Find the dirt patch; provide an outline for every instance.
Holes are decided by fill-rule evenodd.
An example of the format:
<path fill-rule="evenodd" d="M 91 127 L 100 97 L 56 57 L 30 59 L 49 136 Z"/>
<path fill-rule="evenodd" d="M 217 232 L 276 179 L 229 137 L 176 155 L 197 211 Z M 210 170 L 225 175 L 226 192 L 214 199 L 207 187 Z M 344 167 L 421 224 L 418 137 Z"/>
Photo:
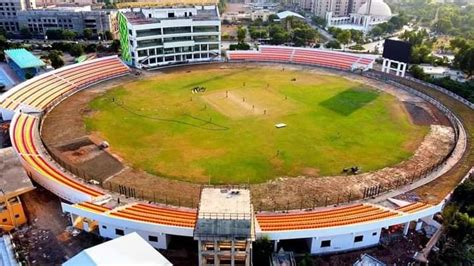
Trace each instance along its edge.
<path fill-rule="evenodd" d="M 58 156 L 66 163 L 77 169 L 77 173 L 87 173 L 87 179 L 93 179 L 97 181 L 103 181 L 110 176 L 119 173 L 123 168 L 122 163 L 113 156 L 103 149 L 100 149 L 98 145 L 90 140 L 87 136 L 81 137 L 83 138 L 76 139 L 69 143 L 52 147 L 52 151 L 57 156 Z"/>
<path fill-rule="evenodd" d="M 221 91 L 209 94 L 202 97 L 209 104 L 218 111 L 224 115 L 233 118 L 240 118 L 250 116 L 262 115 L 265 108 L 261 108 L 257 105 L 251 103 L 243 97 L 239 95 L 234 91 L 224 92 Z"/>
<path fill-rule="evenodd" d="M 302 170 L 302 174 L 309 177 L 315 177 L 319 176 L 319 171 L 320 173 L 319 169 L 313 168 L 311 168 L 307 167 Z"/>
<path fill-rule="evenodd" d="M 429 125 L 433 124 L 444 125 L 449 126 L 449 122 L 445 116 L 441 114 L 439 114 L 439 110 L 427 103 L 411 102 L 403 102 L 405 108 L 409 114 L 411 119 L 414 124 L 419 125 Z"/>
<path fill-rule="evenodd" d="M 22 249 L 21 254 L 27 257 L 28 265 L 60 265 L 81 251 L 92 246 L 102 243 L 102 239 L 97 236 L 83 232 L 76 236 L 72 235 L 64 230 L 70 225 L 70 217 L 62 213 L 59 198 L 43 188 L 36 185 L 37 189 L 21 196 L 21 198 L 29 223 L 13 233 L 13 240 L 17 247 Z"/>
<path fill-rule="evenodd" d="M 135 195 L 149 201 L 158 202 L 178 206 L 184 206 L 197 208 L 201 187 L 202 186 L 198 184 L 162 178 L 152 175 L 140 170 L 135 170 L 129 168 L 103 183 L 103 187 L 112 191 L 119 192 L 120 190 L 120 185 L 126 188 L 135 188 Z"/>
<path fill-rule="evenodd" d="M 411 102 L 404 102 L 404 106 L 410 115 L 411 119 L 414 124 L 421 125 L 429 125 L 433 123 L 434 121 L 433 117 L 422 107 L 421 106 Z"/>

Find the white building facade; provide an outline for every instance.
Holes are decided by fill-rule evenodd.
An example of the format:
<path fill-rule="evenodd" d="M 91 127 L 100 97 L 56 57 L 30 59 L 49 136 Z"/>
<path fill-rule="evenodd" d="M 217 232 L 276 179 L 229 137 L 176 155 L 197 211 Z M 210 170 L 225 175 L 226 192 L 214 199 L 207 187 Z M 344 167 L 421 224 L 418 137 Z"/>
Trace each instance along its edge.
<path fill-rule="evenodd" d="M 221 27 L 220 18 L 217 6 L 194 6 L 190 7 L 169 8 L 147 9 L 132 10 L 119 13 L 119 28 L 122 51 L 122 58 L 127 62 L 135 67 L 146 69 L 180 63 L 187 63 L 207 61 L 220 60 Z"/>
<path fill-rule="evenodd" d="M 360 30 L 366 33 L 378 24 L 386 22 L 392 17 L 392 13 L 390 7 L 382 0 L 369 0 L 358 7 L 356 12 L 352 12 L 347 15 L 342 16 L 332 11 L 326 12 L 325 17 L 328 27 L 338 27 L 344 29 L 353 29 Z"/>

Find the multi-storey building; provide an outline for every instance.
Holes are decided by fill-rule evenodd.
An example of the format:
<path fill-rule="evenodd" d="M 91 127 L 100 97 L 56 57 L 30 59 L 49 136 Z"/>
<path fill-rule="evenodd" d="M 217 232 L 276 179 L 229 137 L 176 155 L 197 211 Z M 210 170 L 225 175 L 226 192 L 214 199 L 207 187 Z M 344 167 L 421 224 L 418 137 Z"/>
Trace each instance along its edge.
<path fill-rule="evenodd" d="M 30 9 L 31 8 L 35 8 L 35 0 L 0 0 L 0 28 L 8 32 L 17 32 L 21 29 L 17 19 L 19 15 L 18 12 L 22 10 Z"/>
<path fill-rule="evenodd" d="M 346 16 L 354 10 L 358 9 L 364 0 L 314 0 L 312 8 L 314 14 L 320 17 L 325 17 L 327 12 L 332 12 L 334 16 Z"/>
<path fill-rule="evenodd" d="M 28 28 L 30 32 L 36 35 L 44 35 L 48 29 L 69 29 L 81 35 L 85 29 L 91 29 L 94 34 L 109 31 L 114 32 L 116 27 L 114 23 L 116 15 L 116 11 L 98 10 L 91 10 L 90 6 L 83 7 L 66 7 L 42 9 L 34 9 L 19 11 L 17 18 L 16 18 L 20 28 Z"/>
<path fill-rule="evenodd" d="M 118 16 L 120 37 L 122 52 L 122 57 L 125 61 L 138 68 L 152 68 L 170 64 L 216 60 L 220 58 L 220 43 L 221 39 L 220 28 L 220 18 L 217 6 L 196 6 L 173 8 L 138 9 L 125 12 L 120 12 Z"/>

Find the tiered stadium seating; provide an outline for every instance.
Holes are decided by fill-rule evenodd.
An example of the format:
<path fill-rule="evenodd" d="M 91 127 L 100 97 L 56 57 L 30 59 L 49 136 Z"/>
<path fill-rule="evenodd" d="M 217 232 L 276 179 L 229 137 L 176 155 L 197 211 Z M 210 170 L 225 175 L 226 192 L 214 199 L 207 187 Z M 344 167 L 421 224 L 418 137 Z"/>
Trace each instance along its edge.
<path fill-rule="evenodd" d="M 276 231 L 299 230 L 323 228 L 339 226 L 366 222 L 378 220 L 390 217 L 399 216 L 398 213 L 371 205 L 361 205 L 363 204 L 323 211 L 288 214 L 275 214 L 271 215 L 261 214 L 256 216 L 258 222 L 262 231 Z"/>
<path fill-rule="evenodd" d="M 104 213 L 111 210 L 110 208 L 92 203 L 88 202 L 82 202 L 77 204 L 76 205 L 76 206 L 82 209 L 93 212 L 98 213 Z"/>
<path fill-rule="evenodd" d="M 433 206 L 431 205 L 426 203 L 420 202 L 415 202 L 402 207 L 397 208 L 396 210 L 399 211 L 407 213 L 413 213 L 428 208 Z"/>
<path fill-rule="evenodd" d="M 36 108 L 43 109 L 50 103 L 62 95 L 72 91 L 103 80 L 126 74 L 130 70 L 116 57 L 99 60 L 92 60 L 71 68 L 57 71 L 53 73 L 48 73 L 45 77 L 36 80 L 24 86 L 9 96 L 0 106 L 4 108 L 14 110 L 22 103 Z"/>
<path fill-rule="evenodd" d="M 343 54 L 335 53 L 331 53 L 321 50 L 315 50 L 297 49 L 294 54 L 293 61 L 294 63 L 307 64 L 311 64 L 323 66 L 328 67 L 333 67 L 348 70 L 351 68 L 352 64 L 358 60 L 358 57 Z"/>
<path fill-rule="evenodd" d="M 315 65 L 346 70 L 351 70 L 354 65 L 363 66 L 361 67 L 366 68 L 373 63 L 374 59 L 368 56 L 318 49 L 313 49 L 279 46 L 261 46 L 259 51 L 228 51 L 227 56 L 230 61 L 248 61 L 271 62 L 293 63 Z"/>
<path fill-rule="evenodd" d="M 166 208 L 145 204 L 135 204 L 122 209 L 117 209 L 110 213 L 111 216 L 140 221 L 173 226 L 188 227 L 192 228 L 195 226 L 197 214 L 197 211 L 177 210 L 179 209 Z"/>
<path fill-rule="evenodd" d="M 39 135 L 38 125 L 39 119 L 35 117 L 26 114 L 20 113 L 12 126 L 13 130 L 13 135 L 12 144 L 15 148 L 20 156 L 27 164 L 30 167 L 43 176 L 55 182 L 58 182 L 70 188 L 81 192 L 93 197 L 97 197 L 105 195 L 105 194 L 99 191 L 79 182 L 76 180 L 66 175 L 44 158 L 44 155 L 40 153 L 38 146 L 35 139 L 39 139 L 38 133 Z"/>

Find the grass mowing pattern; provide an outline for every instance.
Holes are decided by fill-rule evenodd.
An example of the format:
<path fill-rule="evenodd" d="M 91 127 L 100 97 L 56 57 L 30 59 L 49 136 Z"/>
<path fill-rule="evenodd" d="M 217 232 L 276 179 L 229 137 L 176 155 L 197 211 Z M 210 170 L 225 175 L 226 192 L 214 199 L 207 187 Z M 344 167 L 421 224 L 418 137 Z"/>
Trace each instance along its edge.
<path fill-rule="evenodd" d="M 316 175 L 337 175 L 345 167 L 357 165 L 368 171 L 395 164 L 410 157 L 427 132 L 429 127 L 413 125 L 401 104 L 395 97 L 338 77 L 311 74 L 307 72 L 286 71 L 260 68 L 199 70 L 161 75 L 113 89 L 90 103 L 91 108 L 97 112 L 86 120 L 87 129 L 108 140 L 113 150 L 133 166 L 160 176 L 194 182 L 221 184 L 226 183 L 258 183 L 281 176 Z M 207 89 L 204 93 L 192 94 L 191 89 L 200 85 Z M 287 128 L 275 129 L 275 123 L 287 123 Z M 226 130 L 208 130 L 218 128 Z"/>

